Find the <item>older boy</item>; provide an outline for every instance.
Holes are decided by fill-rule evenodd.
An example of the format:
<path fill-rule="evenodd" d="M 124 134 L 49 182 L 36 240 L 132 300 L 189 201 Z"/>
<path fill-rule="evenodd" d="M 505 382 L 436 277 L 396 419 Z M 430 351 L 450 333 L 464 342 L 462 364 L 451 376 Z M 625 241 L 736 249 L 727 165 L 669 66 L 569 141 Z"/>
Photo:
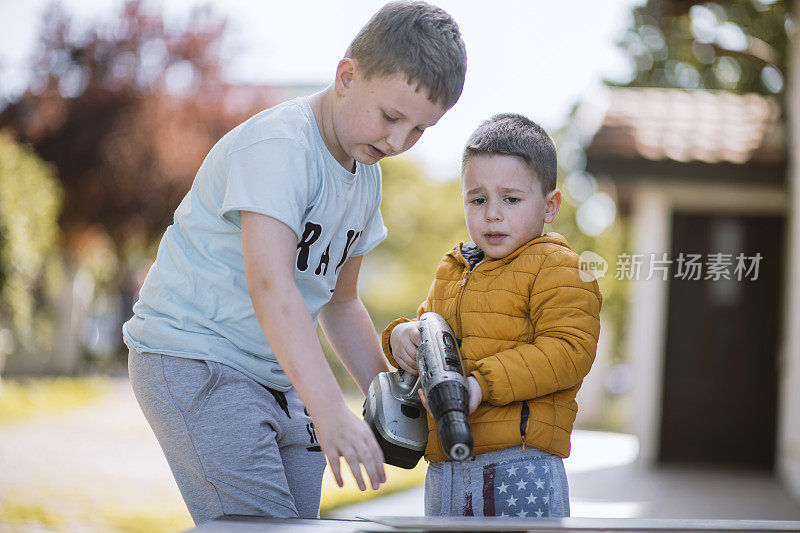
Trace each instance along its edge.
<path fill-rule="evenodd" d="M 561 193 L 556 187 L 556 151 L 553 141 L 541 127 L 521 115 L 503 114 L 484 122 L 471 136 L 464 152 L 462 166 L 463 201 L 468 232 L 474 243 L 461 244 L 443 257 L 426 301 L 420 306 L 418 314 L 434 310 L 446 319 L 461 343 L 461 351 L 468 376 L 470 420 L 474 438 L 474 456 L 460 465 L 446 460 L 433 419 L 429 416 L 429 438 L 425 456 L 430 463 L 426 477 L 425 498 L 426 515 L 563 517 L 569 515 L 568 485 L 561 458 L 569 455 L 571 431 L 577 409 L 575 396 L 594 359 L 598 339 L 601 296 L 596 282 L 581 281 L 578 258 L 561 235 L 554 233 L 542 235 L 543 225 L 554 221 L 561 203 Z M 384 350 L 390 362 L 416 374 L 416 349 L 420 342 L 416 321 L 401 318 L 388 325 L 383 336 Z"/>
<path fill-rule="evenodd" d="M 348 409 L 317 340 L 317 318 L 334 349 L 364 391 L 376 373 L 387 368 L 370 319 L 356 292 L 361 258 L 387 235 L 380 213 L 381 187 L 380 159 L 407 151 L 458 100 L 465 79 L 466 55 L 457 25 L 445 11 L 422 2 L 388 3 L 362 28 L 337 66 L 334 83 L 320 93 L 281 104 L 256 115 L 227 134 L 210 151 L 160 244 L 158 254 L 143 286 L 131 320 L 122 329 L 130 350 L 129 369 L 135 394 L 167 458 L 193 519 L 198 523 L 226 514 L 264 515 L 275 517 L 317 517 L 325 457 L 341 487 L 340 457 L 344 458 L 362 491 L 367 489 L 360 471 L 363 464 L 374 489 L 385 480 L 380 449 L 366 424 Z"/>

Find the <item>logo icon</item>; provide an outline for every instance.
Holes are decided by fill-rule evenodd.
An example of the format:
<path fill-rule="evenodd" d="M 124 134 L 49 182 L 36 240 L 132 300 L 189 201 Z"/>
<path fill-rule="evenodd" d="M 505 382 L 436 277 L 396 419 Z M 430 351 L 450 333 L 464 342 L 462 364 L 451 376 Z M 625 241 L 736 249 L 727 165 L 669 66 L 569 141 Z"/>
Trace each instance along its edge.
<path fill-rule="evenodd" d="M 608 270 L 608 263 L 603 257 L 596 253 L 591 251 L 583 251 L 579 257 L 579 275 L 582 281 L 589 282 L 603 278 Z"/>

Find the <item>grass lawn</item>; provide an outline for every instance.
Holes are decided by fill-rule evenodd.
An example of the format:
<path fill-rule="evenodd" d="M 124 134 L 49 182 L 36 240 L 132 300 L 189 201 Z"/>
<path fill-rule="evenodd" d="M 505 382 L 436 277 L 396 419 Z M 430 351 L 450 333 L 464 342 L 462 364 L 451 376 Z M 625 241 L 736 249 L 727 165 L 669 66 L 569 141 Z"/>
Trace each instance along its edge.
<path fill-rule="evenodd" d="M 110 382 L 108 378 L 98 377 L 70 378 L 65 377 L 17 380 L 3 379 L 0 383 L 0 424 L 4 424 L 23 421 L 37 415 L 63 412 L 73 408 L 88 405 L 99 401 L 108 391 Z"/>

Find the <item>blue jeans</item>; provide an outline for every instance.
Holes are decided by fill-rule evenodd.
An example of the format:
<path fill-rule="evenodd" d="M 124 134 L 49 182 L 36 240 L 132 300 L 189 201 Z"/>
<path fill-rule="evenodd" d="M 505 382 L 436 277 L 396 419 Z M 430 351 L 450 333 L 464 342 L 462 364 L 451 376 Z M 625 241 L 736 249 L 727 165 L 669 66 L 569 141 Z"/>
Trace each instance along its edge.
<path fill-rule="evenodd" d="M 462 463 L 451 461 L 435 462 L 428 465 L 425 483 L 425 516 L 490 516 L 558 518 L 569 516 L 569 495 L 567 478 L 561 457 L 527 446 L 523 455 L 521 445 L 484 453 L 470 458 Z"/>

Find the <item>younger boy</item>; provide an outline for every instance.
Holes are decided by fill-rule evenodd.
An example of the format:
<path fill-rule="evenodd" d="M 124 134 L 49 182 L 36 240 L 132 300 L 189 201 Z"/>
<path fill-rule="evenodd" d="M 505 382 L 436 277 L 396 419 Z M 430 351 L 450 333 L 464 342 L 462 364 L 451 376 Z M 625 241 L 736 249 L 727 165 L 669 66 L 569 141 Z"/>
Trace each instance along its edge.
<path fill-rule="evenodd" d="M 466 57 L 458 27 L 446 12 L 423 2 L 400 1 L 385 5 L 361 30 L 336 68 L 334 83 L 320 93 L 286 102 L 256 115 L 226 134 L 210 151 L 165 233 L 134 309 L 134 317 L 122 327 L 129 350 L 129 373 L 136 397 L 163 450 L 194 521 L 200 523 L 225 514 L 312 518 L 318 516 L 321 480 L 326 458 L 341 487 L 340 456 L 344 458 L 362 491 L 366 488 L 360 469 L 363 464 L 374 489 L 385 480 L 382 454 L 368 426 L 348 409 L 315 335 L 317 318 L 330 343 L 363 391 L 377 373 L 388 368 L 370 319 L 356 292 L 362 256 L 386 237 L 380 210 L 381 184 L 380 159 L 406 151 L 458 100 L 465 79 Z"/>
<path fill-rule="evenodd" d="M 462 159 L 462 190 L 467 230 L 474 243 L 462 243 L 443 257 L 426 300 L 419 308 L 418 316 L 431 310 L 444 316 L 459 340 L 468 382 L 470 419 L 474 440 L 473 456 L 461 464 L 446 460 L 433 419 L 429 416 L 429 436 L 425 456 L 429 463 L 425 487 L 425 515 L 564 517 L 569 515 L 568 486 L 562 460 L 570 452 L 570 436 L 577 409 L 575 397 L 594 360 L 598 338 L 601 297 L 596 281 L 584 282 L 579 275 L 579 258 L 559 233 L 542 234 L 543 224 L 554 221 L 561 203 L 561 193 L 556 187 L 556 150 L 552 140 L 541 127 L 519 114 L 501 114 L 481 124 L 469 139 Z M 416 350 L 421 340 L 416 322 L 403 318 L 393 321 L 383 333 L 383 349 L 391 363 L 416 374 Z"/>

